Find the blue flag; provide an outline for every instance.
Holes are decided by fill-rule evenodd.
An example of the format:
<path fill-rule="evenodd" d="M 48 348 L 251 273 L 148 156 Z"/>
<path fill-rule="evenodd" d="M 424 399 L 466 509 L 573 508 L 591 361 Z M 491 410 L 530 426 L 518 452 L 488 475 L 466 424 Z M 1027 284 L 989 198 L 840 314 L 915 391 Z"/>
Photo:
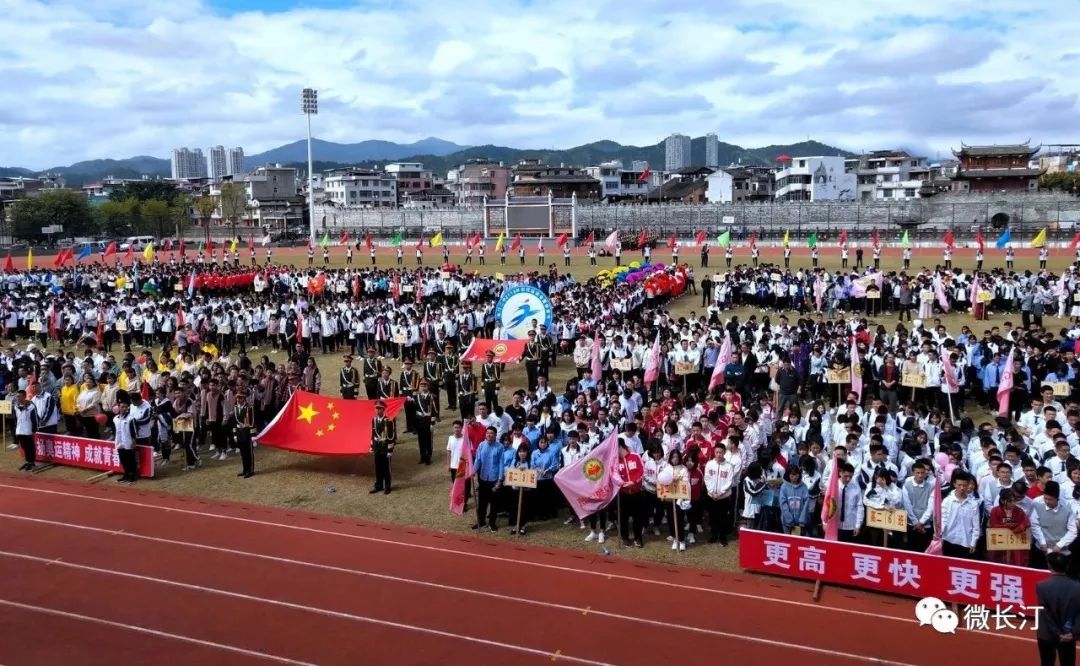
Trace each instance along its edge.
<path fill-rule="evenodd" d="M 1006 229 L 997 239 L 995 243 L 996 247 L 999 249 L 1005 248 L 1007 244 L 1011 242 L 1011 229 Z"/>
<path fill-rule="evenodd" d="M 83 245 L 83 247 L 80 251 L 80 253 L 77 257 L 76 261 L 80 261 L 91 256 L 92 252 L 91 247 L 89 243 Z"/>

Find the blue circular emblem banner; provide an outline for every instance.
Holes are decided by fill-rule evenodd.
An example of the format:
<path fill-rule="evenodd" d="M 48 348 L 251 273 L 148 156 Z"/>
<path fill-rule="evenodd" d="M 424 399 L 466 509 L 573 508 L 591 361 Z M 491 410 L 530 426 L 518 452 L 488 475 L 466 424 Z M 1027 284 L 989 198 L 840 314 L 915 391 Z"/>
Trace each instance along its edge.
<path fill-rule="evenodd" d="M 505 290 L 496 306 L 495 317 L 502 327 L 505 339 L 527 339 L 529 331 L 540 325 L 545 325 L 550 332 L 553 322 L 553 307 L 549 297 L 536 287 L 525 285 L 515 285 Z"/>

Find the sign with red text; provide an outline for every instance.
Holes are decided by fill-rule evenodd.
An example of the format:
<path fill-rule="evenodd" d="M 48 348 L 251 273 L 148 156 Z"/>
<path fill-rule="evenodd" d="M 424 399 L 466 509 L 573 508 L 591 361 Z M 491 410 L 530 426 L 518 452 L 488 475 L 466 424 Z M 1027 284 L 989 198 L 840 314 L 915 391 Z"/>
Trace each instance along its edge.
<path fill-rule="evenodd" d="M 122 473 L 123 471 L 114 442 L 103 440 L 77 437 L 59 434 L 36 433 L 34 437 L 37 461 L 69 466 Z M 153 448 L 149 446 L 137 446 L 139 477 L 150 478 L 154 476 Z"/>
<path fill-rule="evenodd" d="M 1003 551 L 1016 550 L 1025 551 L 1031 549 L 1030 533 L 1026 530 L 1018 534 L 1007 528 L 988 528 L 986 531 L 986 547 L 988 551 Z"/>
<path fill-rule="evenodd" d="M 995 606 L 1038 606 L 1034 585 L 1049 576 L 1048 572 L 1021 567 L 818 539 L 745 529 L 739 533 L 739 564 L 745 570 L 848 586 L 919 598 L 934 597 L 946 602 Z"/>
<path fill-rule="evenodd" d="M 868 508 L 866 514 L 866 524 L 871 527 L 879 528 L 885 530 L 903 532 L 907 532 L 907 512 L 902 509 L 888 509 Z"/>

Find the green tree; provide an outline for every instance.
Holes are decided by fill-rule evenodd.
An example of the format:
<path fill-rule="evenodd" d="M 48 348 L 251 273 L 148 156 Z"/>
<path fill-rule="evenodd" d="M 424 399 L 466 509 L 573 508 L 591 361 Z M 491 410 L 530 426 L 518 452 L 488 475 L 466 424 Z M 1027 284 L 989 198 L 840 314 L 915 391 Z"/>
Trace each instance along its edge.
<path fill-rule="evenodd" d="M 147 235 L 153 235 L 160 239 L 165 236 L 173 219 L 173 213 L 170 206 L 166 201 L 159 199 L 151 199 L 140 203 L 140 230 Z"/>
<path fill-rule="evenodd" d="M 197 197 L 194 201 L 194 208 L 197 216 L 205 230 L 205 237 L 208 242 L 209 239 L 209 224 L 218 205 L 218 201 L 216 197 L 207 195 Z"/>
<path fill-rule="evenodd" d="M 12 235 L 16 238 L 37 243 L 47 238 L 40 229 L 47 226 L 63 225 L 63 237 L 73 237 L 93 234 L 95 229 L 94 219 L 86 197 L 82 193 L 64 189 L 42 191 L 37 194 L 18 201 L 11 212 L 12 226 Z"/>
<path fill-rule="evenodd" d="M 247 197 L 246 188 L 242 185 L 238 183 L 225 183 L 221 188 L 220 199 L 221 213 L 223 217 L 229 221 L 231 228 L 231 236 L 236 239 L 236 228 L 238 220 L 244 215 L 247 203 Z"/>
<path fill-rule="evenodd" d="M 102 203 L 94 209 L 100 231 L 107 237 L 124 237 L 134 234 L 138 216 L 137 203 L 132 199 L 116 201 L 110 200 Z"/>
<path fill-rule="evenodd" d="M 188 227 L 190 226 L 194 203 L 193 198 L 189 194 L 181 192 L 172 202 L 171 210 L 173 215 L 172 222 L 178 240 L 184 238 Z"/>
<path fill-rule="evenodd" d="M 129 199 L 140 201 L 147 201 L 155 199 L 162 200 L 171 205 L 175 198 L 181 193 L 173 182 L 162 180 L 145 180 L 125 184 L 124 186 L 111 191 L 108 198 L 113 201 L 121 201 Z"/>

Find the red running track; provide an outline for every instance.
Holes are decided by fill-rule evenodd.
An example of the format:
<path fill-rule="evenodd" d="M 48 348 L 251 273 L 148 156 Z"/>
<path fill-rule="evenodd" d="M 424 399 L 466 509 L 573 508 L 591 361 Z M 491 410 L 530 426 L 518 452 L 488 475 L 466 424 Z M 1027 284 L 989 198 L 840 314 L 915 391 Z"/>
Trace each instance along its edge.
<path fill-rule="evenodd" d="M 812 603 L 807 584 L 745 574 L 705 571 L 357 521 L 344 518 L 154 493 L 135 487 L 100 486 L 0 474 L 0 656 L 5 666 L 132 663 L 177 664 L 650 664 L 671 656 L 681 665 L 766 660 L 758 663 L 841 664 L 941 664 L 945 655 L 962 655 L 968 663 L 1032 664 L 1036 649 L 1031 637 L 969 632 L 941 636 L 915 622 L 910 600 L 827 588 L 822 603 Z"/>

